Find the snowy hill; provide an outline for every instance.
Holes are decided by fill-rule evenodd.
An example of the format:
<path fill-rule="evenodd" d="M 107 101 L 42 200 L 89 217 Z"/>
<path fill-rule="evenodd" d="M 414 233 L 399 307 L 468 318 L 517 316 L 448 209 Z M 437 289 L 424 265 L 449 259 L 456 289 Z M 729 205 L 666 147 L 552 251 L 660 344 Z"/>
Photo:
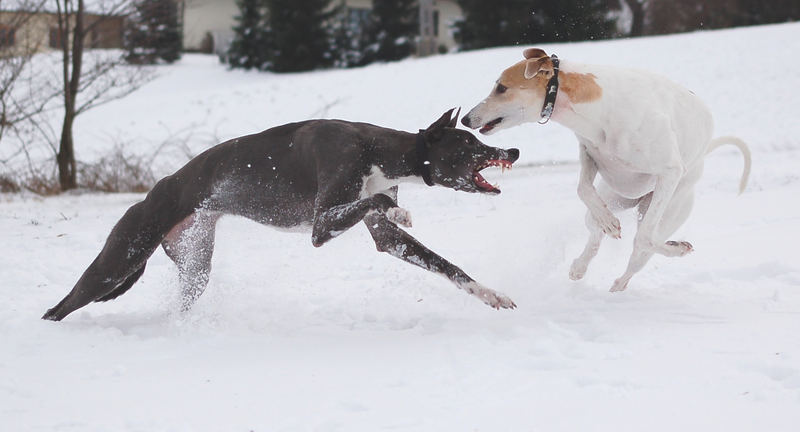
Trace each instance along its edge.
<path fill-rule="evenodd" d="M 753 173 L 746 193 L 736 196 L 742 158 L 732 149 L 709 155 L 692 217 L 674 238 L 690 240 L 697 251 L 684 258 L 655 257 L 622 294 L 606 292 L 625 266 L 635 225 L 634 214 L 622 215 L 623 240 L 605 242 L 583 282 L 570 282 L 566 273 L 585 242 L 584 207 L 576 196 L 575 138 L 558 124 L 529 125 L 482 138 L 489 145 L 521 148 L 523 165 L 508 173 L 488 172 L 504 191 L 495 198 L 411 185 L 400 189 L 400 204 L 414 213 L 413 235 L 484 284 L 509 295 L 520 307 L 513 311 L 494 311 L 433 275 L 377 252 L 365 228 L 358 226 L 318 250 L 311 246 L 310 235 L 279 232 L 233 216 L 220 221 L 210 285 L 190 315 L 177 315 L 177 273 L 166 255 L 157 250 L 138 285 L 114 302 L 90 305 L 57 324 L 38 317 L 65 295 L 98 252 L 115 221 L 143 195 L 68 195 L 52 198 L 0 195 L 0 429 L 18 431 L 383 431 L 794 431 L 800 423 L 800 270 L 797 247 L 800 237 L 800 109 L 796 103 L 800 86 L 800 23 L 650 38 L 543 46 L 562 58 L 635 67 L 658 72 L 690 88 L 707 102 L 715 116 L 716 135 L 740 135 L 753 149 Z M 344 118 L 413 131 L 426 126 L 450 106 L 471 107 L 486 95 L 502 69 L 521 58 L 521 46 L 369 66 L 361 69 L 284 75 L 227 71 L 211 57 L 189 56 L 133 95 L 82 115 L 76 125 L 79 159 L 89 160 L 107 150 L 110 137 L 124 136 L 146 155 L 168 134 L 193 129 L 195 153 L 220 140 L 311 117 Z M 163 175 L 184 163 L 181 154 L 165 154 L 156 163 Z"/>

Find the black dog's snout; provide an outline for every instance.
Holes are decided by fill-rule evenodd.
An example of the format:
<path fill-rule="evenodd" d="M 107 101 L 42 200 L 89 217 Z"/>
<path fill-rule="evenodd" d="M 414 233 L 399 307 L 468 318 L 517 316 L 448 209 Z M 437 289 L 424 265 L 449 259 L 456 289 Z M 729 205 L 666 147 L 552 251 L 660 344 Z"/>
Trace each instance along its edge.
<path fill-rule="evenodd" d="M 519 153 L 520 155 L 519 149 L 513 148 L 507 150 L 509 157 L 510 162 L 515 162 L 519 157 Z"/>
<path fill-rule="evenodd" d="M 461 119 L 461 123 L 465 126 L 470 128 L 472 127 L 471 124 L 469 117 L 470 116 L 465 116 Z"/>

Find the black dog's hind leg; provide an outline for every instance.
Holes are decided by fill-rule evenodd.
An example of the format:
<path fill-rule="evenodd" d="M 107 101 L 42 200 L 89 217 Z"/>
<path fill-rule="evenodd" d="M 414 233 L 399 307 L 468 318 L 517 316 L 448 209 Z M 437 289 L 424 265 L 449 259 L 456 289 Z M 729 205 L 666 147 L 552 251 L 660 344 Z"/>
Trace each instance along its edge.
<path fill-rule="evenodd" d="M 212 257 L 214 249 L 216 222 L 222 214 L 202 211 L 191 215 L 179 223 L 167 234 L 162 243 L 164 251 L 178 267 L 181 290 L 181 310 L 187 312 L 204 291 L 209 279 Z"/>
<path fill-rule="evenodd" d="M 496 309 L 505 308 L 516 308 L 514 302 L 506 296 L 483 286 L 471 278 L 462 270 L 426 247 L 410 235 L 395 225 L 384 214 L 372 213 L 365 216 L 364 221 L 374 240 L 378 251 L 384 252 L 429 271 L 439 274 L 447 278 L 460 288 L 477 297 L 486 304 Z"/>
<path fill-rule="evenodd" d="M 85 271 L 68 295 L 54 307 L 47 311 L 42 318 L 57 321 L 62 319 L 74 311 L 92 302 L 109 300 L 117 297 L 130 288 L 143 272 L 146 262 L 170 229 L 187 215 L 179 211 L 173 180 L 168 177 L 158 183 L 143 201 L 130 207 L 112 230 L 101 252 Z"/>

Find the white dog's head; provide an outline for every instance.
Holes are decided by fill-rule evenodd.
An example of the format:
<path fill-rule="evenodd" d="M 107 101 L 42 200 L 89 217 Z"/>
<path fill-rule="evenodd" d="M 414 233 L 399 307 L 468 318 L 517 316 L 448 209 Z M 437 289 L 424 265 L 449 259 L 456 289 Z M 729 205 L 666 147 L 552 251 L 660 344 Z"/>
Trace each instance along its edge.
<path fill-rule="evenodd" d="M 543 50 L 536 48 L 530 48 L 523 51 L 524 60 L 517 63 L 503 71 L 489 95 L 463 117 L 462 122 L 465 126 L 475 129 L 479 127 L 482 134 L 490 134 L 498 130 L 518 125 L 526 122 L 537 121 L 544 101 L 546 84 L 553 75 L 554 69 L 552 60 Z"/>

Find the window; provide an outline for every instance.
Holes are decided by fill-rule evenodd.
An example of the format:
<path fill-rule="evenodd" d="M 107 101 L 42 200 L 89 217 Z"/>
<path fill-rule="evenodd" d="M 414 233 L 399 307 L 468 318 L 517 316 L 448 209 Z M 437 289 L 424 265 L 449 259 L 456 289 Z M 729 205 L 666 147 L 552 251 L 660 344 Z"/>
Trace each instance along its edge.
<path fill-rule="evenodd" d="M 15 43 L 15 29 L 11 27 L 7 26 L 0 25 L 0 48 L 12 47 Z"/>
<path fill-rule="evenodd" d="M 371 10 L 367 8 L 358 8 L 346 7 L 346 17 L 347 23 L 349 28 L 354 29 L 362 29 L 368 22 L 371 14 Z"/>
<path fill-rule="evenodd" d="M 49 47 L 57 49 L 62 49 L 62 37 L 58 27 L 50 27 L 49 32 Z"/>
<path fill-rule="evenodd" d="M 433 13 L 433 28 L 434 36 L 438 37 L 439 35 L 439 24 L 440 14 L 439 10 L 434 10 Z"/>

